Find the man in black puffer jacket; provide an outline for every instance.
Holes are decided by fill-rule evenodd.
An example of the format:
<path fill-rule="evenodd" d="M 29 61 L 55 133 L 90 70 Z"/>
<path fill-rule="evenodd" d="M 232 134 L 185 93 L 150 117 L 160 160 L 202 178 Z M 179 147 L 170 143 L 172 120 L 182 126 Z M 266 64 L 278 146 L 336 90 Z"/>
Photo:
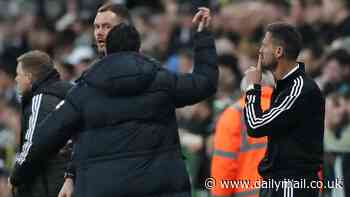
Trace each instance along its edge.
<path fill-rule="evenodd" d="M 64 99 L 68 91 L 72 86 L 67 82 L 60 81 L 59 74 L 54 68 L 51 58 L 45 53 L 40 51 L 30 51 L 17 58 L 18 63 L 16 80 L 18 84 L 18 88 L 22 96 L 21 140 L 21 151 L 16 159 L 16 164 L 21 165 L 29 159 L 28 152 L 31 148 L 32 144 L 43 134 L 35 129 L 41 121 L 51 112 L 54 110 L 58 103 Z M 66 164 L 70 157 L 70 150 L 64 148 L 55 156 L 46 161 L 35 166 L 35 170 L 25 172 L 31 176 L 30 182 L 18 185 L 16 197 L 57 197 L 59 190 L 63 183 L 63 176 Z"/>
<path fill-rule="evenodd" d="M 65 101 L 59 104 L 54 112 L 50 114 L 46 120 L 35 129 L 41 133 L 48 134 L 34 143 L 29 151 L 29 159 L 21 165 L 16 165 L 15 172 L 11 177 L 11 183 L 15 186 L 29 180 L 26 171 L 35 169 L 35 165 L 48 158 L 51 153 L 57 152 L 74 133 L 68 131 L 76 131 L 77 127 L 81 128 L 76 141 L 74 159 L 76 170 L 74 197 L 109 197 L 138 196 L 190 197 L 190 185 L 188 176 L 181 154 L 175 112 L 176 107 L 193 104 L 207 98 L 215 93 L 217 84 L 218 72 L 216 64 L 216 51 L 213 37 L 207 29 L 211 18 L 208 8 L 200 8 L 194 19 L 194 23 L 198 24 L 198 31 L 194 36 L 194 61 L 195 67 L 192 74 L 176 75 L 166 70 L 156 61 L 139 53 L 140 39 L 138 32 L 133 26 L 122 23 L 114 27 L 108 34 L 106 46 L 108 55 L 97 62 L 79 79 L 77 84 L 66 97 Z"/>

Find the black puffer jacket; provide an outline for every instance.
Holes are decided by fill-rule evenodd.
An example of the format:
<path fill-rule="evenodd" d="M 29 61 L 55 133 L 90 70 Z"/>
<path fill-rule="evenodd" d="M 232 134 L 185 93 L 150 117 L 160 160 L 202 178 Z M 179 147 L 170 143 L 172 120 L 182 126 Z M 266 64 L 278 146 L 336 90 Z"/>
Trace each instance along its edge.
<path fill-rule="evenodd" d="M 36 129 L 49 134 L 36 144 L 30 153 L 32 160 L 16 170 L 32 169 L 31 166 L 43 159 L 43 154 L 47 155 L 58 150 L 73 133 L 63 132 L 78 127 L 83 131 L 78 133 L 74 159 L 77 167 L 76 176 L 75 197 L 158 196 L 190 197 L 190 185 L 188 175 L 181 154 L 175 114 L 175 108 L 198 102 L 214 94 L 216 90 L 218 74 L 216 63 L 216 53 L 213 36 L 208 32 L 202 32 L 195 35 L 195 66 L 193 74 L 176 75 L 162 68 L 159 63 L 138 53 L 130 52 L 124 52 L 107 56 L 92 66 L 90 70 L 83 75 L 76 86 L 70 93 L 62 106 L 49 116 L 47 120 Z M 18 184 L 21 180 L 11 180 Z"/>
<path fill-rule="evenodd" d="M 24 163 L 28 158 L 28 151 L 30 151 L 32 143 L 38 140 L 41 136 L 40 131 L 36 131 L 35 129 L 40 122 L 51 112 L 55 109 L 56 105 L 64 99 L 68 91 L 73 86 L 69 83 L 60 81 L 59 76 L 55 69 L 50 73 L 41 79 L 37 80 L 33 85 L 31 91 L 22 96 L 21 139 L 21 145 L 22 149 L 16 160 L 17 165 Z M 28 182 L 26 184 L 18 186 L 18 192 L 17 196 L 29 197 L 33 196 L 40 197 L 57 197 L 60 188 L 61 188 L 63 181 L 63 176 L 67 161 L 70 159 L 70 150 L 63 149 L 56 156 L 48 161 L 42 163 L 34 167 L 38 170 L 32 171 L 29 170 L 24 172 L 28 178 Z"/>

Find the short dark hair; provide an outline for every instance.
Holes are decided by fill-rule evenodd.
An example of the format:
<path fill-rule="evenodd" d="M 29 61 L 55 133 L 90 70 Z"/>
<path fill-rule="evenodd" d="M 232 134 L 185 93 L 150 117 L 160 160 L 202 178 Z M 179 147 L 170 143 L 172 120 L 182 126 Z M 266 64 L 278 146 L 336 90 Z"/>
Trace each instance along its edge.
<path fill-rule="evenodd" d="M 277 23 L 272 23 L 267 26 L 266 28 L 266 32 L 270 32 L 274 41 L 283 46 L 285 55 L 286 58 L 290 60 L 296 60 L 302 48 L 302 38 L 300 34 L 297 29 L 293 26 L 287 23 L 281 22 L 275 22 Z"/>
<path fill-rule="evenodd" d="M 140 36 L 138 32 L 134 26 L 123 23 L 120 23 L 120 24 L 113 27 L 109 32 L 106 39 L 106 50 L 107 54 L 108 54 L 125 51 L 139 51 L 141 43 Z"/>
<path fill-rule="evenodd" d="M 118 4 L 110 2 L 108 2 L 102 5 L 102 6 L 98 8 L 98 12 L 103 12 L 110 11 L 112 12 L 122 19 L 122 23 L 123 22 L 127 24 L 133 24 L 132 21 L 131 15 L 130 15 L 129 11 L 126 6 L 122 4 Z"/>
<path fill-rule="evenodd" d="M 35 79 L 36 79 L 40 78 L 52 71 L 54 69 L 53 62 L 49 55 L 46 53 L 38 50 L 34 50 L 23 54 L 17 58 L 17 63 L 21 62 L 22 68 L 25 72 L 33 73 L 32 74 Z"/>
<path fill-rule="evenodd" d="M 326 61 L 335 60 L 342 66 L 349 66 L 350 64 L 350 54 L 347 50 L 343 49 L 337 49 L 330 52 L 326 56 Z"/>

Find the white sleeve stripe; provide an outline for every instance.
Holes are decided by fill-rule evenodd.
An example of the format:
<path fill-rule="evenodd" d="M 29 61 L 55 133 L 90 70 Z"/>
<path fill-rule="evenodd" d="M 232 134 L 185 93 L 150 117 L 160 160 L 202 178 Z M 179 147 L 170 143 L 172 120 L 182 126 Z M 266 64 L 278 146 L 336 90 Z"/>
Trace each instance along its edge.
<path fill-rule="evenodd" d="M 37 98 L 38 100 L 38 95 L 34 97 L 33 97 L 32 101 L 31 110 L 31 116 L 29 118 L 29 127 L 27 129 L 25 139 L 28 140 L 29 140 L 30 129 L 30 125 L 34 124 L 33 123 L 34 117 L 33 119 L 34 115 L 33 117 L 34 112 L 34 108 Z"/>
<path fill-rule="evenodd" d="M 20 155 L 20 162 L 18 163 L 22 164 L 24 162 L 25 158 L 27 155 L 32 144 L 32 141 L 33 129 L 35 126 L 39 110 L 41 97 L 38 95 L 33 98 L 32 107 L 32 114 L 30 118 L 29 127 L 29 128 L 27 131 L 26 140 L 27 140 L 23 148 L 23 152 Z"/>
<path fill-rule="evenodd" d="M 34 97 L 33 96 L 32 103 L 31 110 L 32 108 L 31 116 L 29 118 L 29 126 L 27 130 L 26 137 L 25 139 L 29 140 L 30 136 L 31 125 L 35 124 L 34 123 L 35 118 L 35 114 L 34 116 L 36 110 L 35 109 L 36 105 L 37 107 L 37 102 L 39 98 L 40 95 L 38 95 Z"/>
<path fill-rule="evenodd" d="M 294 95 L 293 93 L 296 86 L 298 86 L 298 80 L 295 80 L 293 85 L 292 90 L 290 95 L 285 97 L 285 98 L 281 103 L 280 105 L 272 109 L 266 114 L 263 115 L 262 118 L 258 118 L 254 116 L 253 118 L 258 120 L 262 120 L 264 119 L 273 116 L 271 115 L 277 112 L 275 111 L 277 111 L 284 107 L 288 105 L 288 102 L 289 104 Z"/>
<path fill-rule="evenodd" d="M 265 124 L 269 122 L 285 110 L 289 109 L 289 108 L 291 105 L 296 99 L 297 98 L 293 95 L 294 96 L 287 96 L 283 102 L 278 107 L 273 109 L 273 113 L 270 113 L 269 116 L 263 118 L 259 118 L 259 119 L 255 117 L 254 109 L 253 106 L 249 106 L 250 108 L 253 112 L 252 122 L 254 126 L 255 125 L 261 124 L 265 121 L 267 121 Z M 256 119 L 258 120 L 255 120 Z"/>
<path fill-rule="evenodd" d="M 295 95 L 296 91 L 297 91 L 296 87 L 298 86 L 297 83 L 299 82 L 299 78 L 296 79 L 292 82 L 294 82 L 291 93 L 289 94 L 291 95 Z"/>
<path fill-rule="evenodd" d="M 40 95 L 36 95 L 38 96 L 33 97 L 32 102 L 32 113 L 29 119 L 29 126 L 27 130 L 26 137 L 25 136 L 26 141 L 24 145 L 23 144 L 23 149 L 20 155 L 19 162 L 21 164 L 23 163 L 26 153 L 30 150 L 28 150 L 31 145 L 30 137 L 33 123 L 36 115 L 35 116 L 36 107 L 34 106 L 37 106 L 37 101 Z"/>
<path fill-rule="evenodd" d="M 28 140 L 32 141 L 33 133 L 36 126 L 38 116 L 39 112 L 40 104 L 42 96 L 42 94 L 40 94 L 35 104 L 35 108 L 34 110 L 36 111 L 32 112 L 35 114 L 33 124 L 31 125 L 32 127 L 31 126 L 30 137 L 29 135 L 30 139 Z"/>
<path fill-rule="evenodd" d="M 299 81 L 301 88 L 297 90 L 300 90 L 296 93 L 295 97 L 298 97 L 301 93 L 302 88 L 303 84 L 303 80 L 299 80 Z M 291 108 L 294 102 L 292 103 L 290 103 L 289 106 L 287 106 L 288 109 Z"/>
<path fill-rule="evenodd" d="M 275 111 L 276 112 L 267 117 L 262 119 L 261 121 L 254 122 L 255 120 L 253 119 L 253 125 L 255 125 L 255 127 L 258 127 L 259 124 L 263 124 L 261 126 L 266 124 L 270 122 L 281 113 L 284 111 L 289 109 L 295 101 L 301 92 L 301 88 L 300 88 L 297 96 L 287 96 L 289 97 L 287 102 L 283 105 L 283 107 Z M 252 111 L 253 110 L 254 110 L 253 106 L 250 106 Z M 281 104 L 280 106 L 282 106 Z"/>
<path fill-rule="evenodd" d="M 252 112 L 251 113 L 250 106 L 252 105 L 246 104 L 246 110 L 247 116 L 246 114 L 248 123 L 250 126 L 251 127 L 253 127 L 253 125 L 252 121 L 250 117 L 253 115 L 251 114 L 255 112 L 254 111 Z M 254 117 L 256 115 L 254 114 L 253 114 Z"/>
<path fill-rule="evenodd" d="M 275 113 L 277 113 L 277 111 L 284 110 L 285 106 L 289 106 L 289 105 L 295 97 L 292 93 L 295 87 L 297 87 L 299 83 L 298 84 L 299 80 L 295 80 L 297 81 L 294 81 L 294 84 L 292 88 L 291 95 L 286 96 L 279 106 L 276 107 L 272 109 L 266 114 L 263 115 L 262 118 L 257 118 L 254 113 L 253 116 L 254 114 L 253 118 L 254 120 L 257 119 L 257 122 L 261 122 L 265 120 L 264 119 L 270 118 Z"/>
<path fill-rule="evenodd" d="M 246 112 L 246 118 L 248 123 L 251 128 L 253 127 L 252 123 L 251 122 L 251 117 L 250 119 L 251 115 L 250 108 L 249 106 L 251 105 L 246 104 L 245 108 Z"/>
<path fill-rule="evenodd" d="M 261 118 L 256 117 L 255 112 L 253 109 L 253 106 L 252 105 L 248 105 L 247 107 L 249 112 L 249 117 L 251 118 L 251 122 L 253 122 L 250 124 L 254 125 L 254 120 L 256 119 L 258 123 L 262 122 L 265 117 Z M 281 104 L 281 106 L 284 105 L 290 100 L 290 98 L 288 95 Z M 271 110 L 272 111 L 275 113 L 276 110 L 277 112 L 278 108 L 278 107 Z M 270 114 L 269 118 L 271 116 Z M 252 125 L 251 127 L 253 127 Z"/>
<path fill-rule="evenodd" d="M 19 162 L 20 166 L 25 160 L 29 152 L 30 148 L 32 144 L 32 140 L 38 117 L 39 113 L 40 106 L 42 98 L 42 94 L 41 94 L 34 97 L 32 103 L 32 113 L 30 117 L 29 124 L 29 129 L 27 130 L 26 139 L 27 140 L 23 147 L 22 153 L 20 155 Z"/>
<path fill-rule="evenodd" d="M 249 95 L 248 98 L 248 103 L 251 103 L 252 101 L 252 95 Z"/>
<path fill-rule="evenodd" d="M 30 138 L 32 125 L 34 125 L 35 115 L 35 106 L 37 106 L 37 101 L 40 95 L 36 95 L 38 96 L 34 96 L 32 100 L 32 107 L 31 105 L 32 112 L 30 117 L 29 118 L 29 126 L 26 132 L 26 136 L 25 137 L 26 141 L 24 145 L 23 146 L 23 152 L 20 154 L 21 158 L 22 161 L 25 154 L 28 150 L 30 143 Z"/>
<path fill-rule="evenodd" d="M 286 96 L 283 102 L 278 106 L 270 110 L 269 113 L 263 115 L 262 118 L 266 118 L 267 117 L 271 115 L 269 114 L 275 113 L 274 111 L 278 110 L 283 107 L 284 107 L 285 104 L 286 106 L 288 102 L 291 97 L 295 96 L 294 92 L 295 92 L 296 87 L 298 87 L 298 85 L 299 79 L 295 79 L 297 80 L 294 80 L 294 84 L 292 88 L 292 90 L 290 94 L 291 95 Z"/>
<path fill-rule="evenodd" d="M 262 126 L 270 122 L 280 114 L 284 111 L 290 109 L 293 104 L 299 96 L 303 87 L 303 80 L 301 76 L 294 81 L 294 84 L 290 95 L 286 97 L 280 105 L 270 110 L 266 115 L 261 118 L 257 118 L 255 115 L 254 106 L 250 104 L 249 103 L 246 107 L 246 113 L 249 125 L 254 129 L 260 126 Z"/>
<path fill-rule="evenodd" d="M 18 153 L 18 157 L 16 159 L 17 162 L 20 163 L 23 157 L 23 154 L 26 149 L 27 149 L 28 143 L 27 142 L 25 143 L 24 144 L 22 148 L 22 151 L 19 155 Z"/>
<path fill-rule="evenodd" d="M 250 122 L 250 126 L 254 125 L 254 123 L 253 123 L 255 119 L 261 122 L 264 119 L 261 119 L 266 117 L 268 116 L 271 116 L 270 112 L 271 113 L 275 113 L 274 111 L 278 110 L 278 107 L 276 108 L 271 109 L 269 113 L 267 114 L 265 114 L 260 118 L 256 117 L 254 109 L 252 112 L 249 105 L 247 105 L 247 114 L 249 114 L 248 118 L 249 120 L 249 117 L 253 116 L 252 120 Z M 283 102 L 282 102 L 280 106 L 284 106 L 285 104 L 289 99 L 287 99 L 287 96 Z M 295 90 L 295 85 L 296 81 L 294 81 L 294 84 L 292 88 L 292 92 L 290 93 L 293 93 L 294 88 Z M 252 95 L 247 95 L 250 96 Z"/>
<path fill-rule="evenodd" d="M 27 136 L 28 134 L 27 140 L 30 140 L 31 131 L 33 124 L 34 126 L 35 116 L 35 112 L 36 112 L 35 108 L 37 104 L 38 96 L 36 96 L 33 98 L 32 109 L 32 113 L 30 117 L 30 121 L 28 129 L 28 133 Z"/>
<path fill-rule="evenodd" d="M 298 87 L 298 84 L 299 80 L 297 79 L 295 80 L 294 81 L 294 86 L 293 84 L 292 90 L 290 94 L 291 95 L 286 96 L 282 103 L 277 107 L 276 107 L 269 111 L 271 112 L 268 113 L 263 115 L 262 117 L 264 118 L 270 116 L 271 113 L 275 113 L 272 111 L 274 111 L 278 110 L 285 105 L 289 105 L 286 103 L 289 103 L 290 99 L 294 96 L 295 96 L 296 87 Z"/>

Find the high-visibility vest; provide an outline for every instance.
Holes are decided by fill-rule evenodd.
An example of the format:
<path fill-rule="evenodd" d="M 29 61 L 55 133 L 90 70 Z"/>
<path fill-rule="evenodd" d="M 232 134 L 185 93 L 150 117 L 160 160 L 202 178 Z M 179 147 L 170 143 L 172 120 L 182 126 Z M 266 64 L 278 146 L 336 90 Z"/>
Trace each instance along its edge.
<path fill-rule="evenodd" d="M 217 123 L 214 139 L 214 150 L 211 168 L 211 176 L 215 179 L 215 184 L 211 191 L 212 195 L 220 197 L 231 196 L 258 197 L 259 188 L 258 185 L 261 178 L 257 170 L 258 165 L 265 153 L 267 142 L 267 137 L 257 138 L 248 137 L 246 130 L 243 113 L 244 101 L 244 96 L 242 98 L 223 112 L 220 117 Z M 270 101 L 272 93 L 272 88 L 264 87 L 262 89 L 261 102 L 262 109 L 265 110 L 270 106 Z"/>

